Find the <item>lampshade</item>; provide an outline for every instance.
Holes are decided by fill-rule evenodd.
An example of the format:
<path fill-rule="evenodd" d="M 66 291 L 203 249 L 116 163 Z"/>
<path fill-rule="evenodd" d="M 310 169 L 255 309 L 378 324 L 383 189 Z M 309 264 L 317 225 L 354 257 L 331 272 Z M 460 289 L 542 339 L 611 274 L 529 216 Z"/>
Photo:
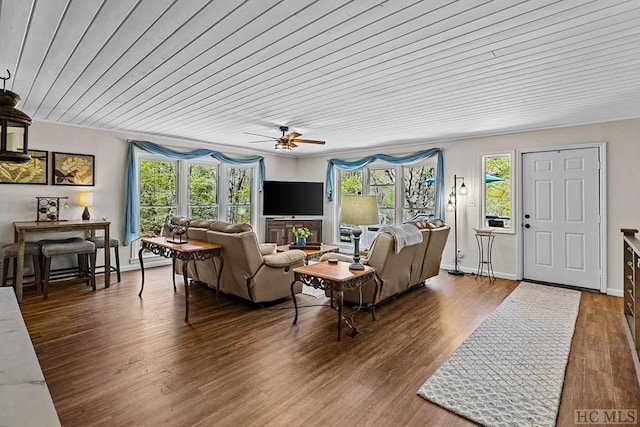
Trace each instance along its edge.
<path fill-rule="evenodd" d="M 455 207 L 452 200 L 449 200 L 446 207 L 446 211 L 451 212 L 453 212 L 455 208 Z"/>
<path fill-rule="evenodd" d="M 463 181 L 458 191 L 459 194 L 462 195 L 467 195 L 468 193 L 468 189 Z"/>
<path fill-rule="evenodd" d="M 93 193 L 91 192 L 81 192 L 79 195 L 79 205 L 83 207 L 89 207 L 93 205 Z"/>
<path fill-rule="evenodd" d="M 378 224 L 379 222 L 376 196 L 343 196 L 341 201 L 340 220 L 340 224 L 365 225 L 369 225 Z"/>

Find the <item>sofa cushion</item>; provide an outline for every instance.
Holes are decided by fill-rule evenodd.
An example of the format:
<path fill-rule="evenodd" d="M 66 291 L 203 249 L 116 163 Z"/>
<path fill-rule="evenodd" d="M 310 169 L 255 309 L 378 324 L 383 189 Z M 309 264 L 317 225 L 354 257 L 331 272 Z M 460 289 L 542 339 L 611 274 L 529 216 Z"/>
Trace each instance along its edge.
<path fill-rule="evenodd" d="M 259 244 L 260 253 L 264 256 L 264 255 L 268 255 L 275 254 L 277 251 L 277 244 L 275 243 L 261 243 L 263 244 Z"/>
<path fill-rule="evenodd" d="M 270 255 L 266 255 L 263 259 L 265 264 L 271 267 L 286 267 L 305 259 L 306 255 L 302 250 L 291 250 Z"/>
<path fill-rule="evenodd" d="M 428 221 L 428 223 L 429 227 L 433 229 L 437 228 L 441 228 L 445 226 L 446 225 L 443 220 L 439 219 L 432 219 Z"/>
<path fill-rule="evenodd" d="M 405 223 L 413 225 L 419 229 L 424 229 L 431 228 L 426 220 L 410 220 Z"/>
<path fill-rule="evenodd" d="M 209 230 L 227 233 L 239 233 L 249 231 L 253 231 L 251 225 L 247 223 L 235 224 L 231 224 L 224 221 L 213 221 L 209 226 Z"/>
<path fill-rule="evenodd" d="M 207 229 L 209 228 L 211 224 L 215 222 L 215 220 L 197 219 L 191 219 L 189 222 L 189 227 L 201 228 L 205 228 Z"/>

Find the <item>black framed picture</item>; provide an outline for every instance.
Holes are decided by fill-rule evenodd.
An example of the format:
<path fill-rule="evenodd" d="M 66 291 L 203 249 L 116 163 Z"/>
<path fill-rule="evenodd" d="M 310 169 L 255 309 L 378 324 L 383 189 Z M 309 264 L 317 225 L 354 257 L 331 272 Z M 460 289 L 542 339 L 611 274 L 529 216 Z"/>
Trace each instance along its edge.
<path fill-rule="evenodd" d="M 52 152 L 52 185 L 83 186 L 95 186 L 95 156 L 93 155 L 68 153 Z"/>
<path fill-rule="evenodd" d="M 48 151 L 34 150 L 28 150 L 28 154 L 31 156 L 32 160 L 26 163 L 17 163 L 0 161 L 0 183 L 19 184 L 27 184 L 48 185 L 48 173 L 47 169 L 48 161 Z"/>

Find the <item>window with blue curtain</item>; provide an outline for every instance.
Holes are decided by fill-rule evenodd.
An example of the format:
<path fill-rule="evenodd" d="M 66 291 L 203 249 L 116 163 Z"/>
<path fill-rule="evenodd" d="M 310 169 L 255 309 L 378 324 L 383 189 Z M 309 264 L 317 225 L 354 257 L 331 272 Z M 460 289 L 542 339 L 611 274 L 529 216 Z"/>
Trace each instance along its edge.
<path fill-rule="evenodd" d="M 213 150 L 199 149 L 188 151 L 179 151 L 146 141 L 129 141 L 127 168 L 126 201 L 124 228 L 124 242 L 126 246 L 141 236 L 141 228 L 146 234 L 155 232 L 152 225 L 144 222 L 157 221 L 159 216 L 174 213 L 185 215 L 197 212 L 201 214 L 214 213 L 217 218 L 229 221 L 252 222 L 254 213 L 251 209 L 252 197 L 256 190 L 261 192 L 265 174 L 264 157 L 254 156 L 234 158 Z M 163 196 L 149 194 L 143 197 L 141 191 L 150 192 L 153 187 L 152 181 L 158 177 L 146 177 L 148 182 L 141 182 L 141 166 L 136 150 L 152 154 L 157 166 L 175 164 L 177 171 L 185 170 L 189 173 L 176 174 L 175 196 L 176 202 L 170 201 L 168 193 Z M 199 181 L 200 188 L 190 182 L 192 174 L 210 174 L 208 179 L 213 179 L 213 163 L 217 164 L 215 172 L 222 172 L 227 179 L 221 181 L 215 175 L 215 183 Z M 209 196 L 195 197 L 194 190 L 214 189 L 219 193 Z M 196 165 L 202 163 L 209 164 L 209 170 L 195 167 L 191 169 L 191 164 Z M 206 204 L 214 198 L 217 203 L 217 207 L 214 203 Z M 172 193 L 164 187 L 161 192 Z M 162 179 L 171 179 L 167 176 Z"/>

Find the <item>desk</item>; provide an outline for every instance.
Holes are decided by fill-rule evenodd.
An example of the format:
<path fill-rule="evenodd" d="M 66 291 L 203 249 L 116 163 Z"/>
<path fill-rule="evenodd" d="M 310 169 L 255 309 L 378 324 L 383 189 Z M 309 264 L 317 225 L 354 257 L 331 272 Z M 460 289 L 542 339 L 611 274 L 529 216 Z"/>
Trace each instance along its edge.
<path fill-rule="evenodd" d="M 182 260 L 182 270 L 185 289 L 185 320 L 188 324 L 189 306 L 189 292 L 187 268 L 189 261 L 213 259 L 215 257 L 219 259 L 221 264 L 220 268 L 217 272 L 216 297 L 218 297 L 221 275 L 224 264 L 224 260 L 221 255 L 221 245 L 202 241 L 187 239 L 186 243 L 177 244 L 168 242 L 165 237 L 158 237 L 154 238 L 141 238 L 142 245 L 138 256 L 141 269 L 142 279 L 141 289 L 138 296 L 141 297 L 144 287 L 144 267 L 142 253 L 146 250 L 163 257 L 172 259 L 173 271 L 175 278 L 175 263 L 176 259 Z M 175 280 L 174 282 L 174 293 L 175 291 Z"/>
<path fill-rule="evenodd" d="M 298 313 L 298 309 L 294 287 L 295 283 L 299 281 L 305 285 L 324 290 L 330 289 L 332 293 L 335 289 L 338 293 L 338 340 L 341 341 L 341 323 L 343 319 L 343 290 L 349 288 L 360 287 L 370 280 L 374 279 L 375 269 L 369 266 L 364 266 L 364 270 L 349 270 L 350 263 L 340 261 L 334 264 L 330 264 L 327 260 L 318 263 L 301 267 L 293 268 L 294 280 L 291 285 L 291 293 L 293 298 L 295 310 L 294 325 L 297 323 Z M 375 320 L 375 306 L 372 300 L 371 311 L 373 320 Z M 375 289 L 373 294 L 375 299 L 378 290 L 376 281 L 374 280 Z M 357 335 L 357 330 L 347 322 L 348 325 L 352 328 L 353 336 Z"/>
<path fill-rule="evenodd" d="M 24 222 L 14 222 L 14 242 L 18 243 L 16 278 L 16 293 L 18 302 L 22 302 L 23 290 L 24 250 L 25 244 L 25 236 L 29 233 L 73 232 L 84 231 L 89 231 L 93 237 L 96 230 L 103 230 L 105 242 L 109 242 L 110 236 L 110 222 L 108 221 L 94 219 L 94 220 L 43 221 L 41 222 L 32 221 Z M 105 250 L 105 265 L 110 265 L 110 250 Z M 110 274 L 105 274 L 105 288 L 109 288 L 110 284 Z"/>

